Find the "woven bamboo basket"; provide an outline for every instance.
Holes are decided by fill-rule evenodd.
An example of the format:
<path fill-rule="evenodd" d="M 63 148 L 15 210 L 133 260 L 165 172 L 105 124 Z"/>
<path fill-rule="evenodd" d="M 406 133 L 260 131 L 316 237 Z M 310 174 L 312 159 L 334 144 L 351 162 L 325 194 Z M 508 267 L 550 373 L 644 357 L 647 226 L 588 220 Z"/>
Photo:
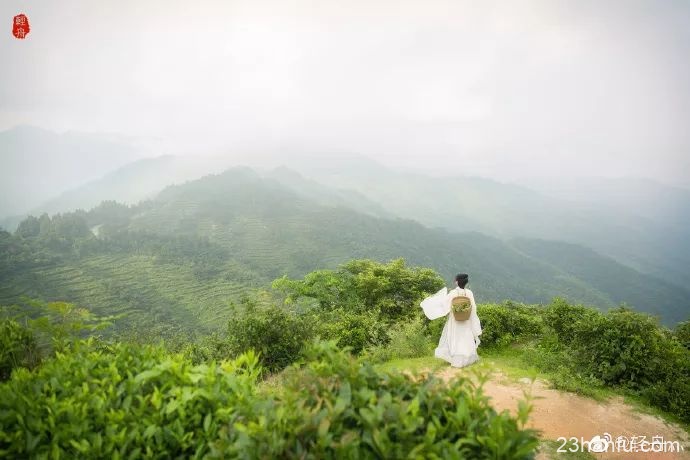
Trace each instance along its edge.
<path fill-rule="evenodd" d="M 456 321 L 465 321 L 469 319 L 471 312 L 471 303 L 468 297 L 461 296 L 455 297 L 452 301 L 452 310 L 454 317 Z"/>

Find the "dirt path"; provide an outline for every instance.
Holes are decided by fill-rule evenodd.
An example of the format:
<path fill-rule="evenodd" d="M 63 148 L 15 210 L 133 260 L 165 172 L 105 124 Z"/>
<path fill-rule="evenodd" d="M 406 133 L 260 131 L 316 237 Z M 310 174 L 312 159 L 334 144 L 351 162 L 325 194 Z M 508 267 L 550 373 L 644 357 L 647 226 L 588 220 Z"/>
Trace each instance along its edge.
<path fill-rule="evenodd" d="M 678 441 L 685 450 L 681 452 L 631 452 L 619 451 L 598 453 L 592 452 L 596 459 L 623 459 L 627 460 L 640 459 L 690 459 L 690 435 L 681 427 L 670 424 L 655 416 L 642 413 L 625 403 L 621 397 L 612 398 L 605 402 L 601 402 L 578 395 L 549 388 L 548 382 L 539 379 L 532 382 L 528 379 L 512 380 L 499 370 L 493 370 L 491 379 L 484 384 L 484 393 L 491 397 L 495 408 L 499 411 L 507 409 L 516 414 L 518 400 L 523 399 L 523 389 L 533 396 L 529 427 L 542 430 L 542 440 L 556 440 L 560 437 L 590 440 L 597 435 L 604 437 L 607 432 L 614 441 L 618 436 L 633 437 L 646 436 L 646 441 L 652 441 L 653 436 L 662 436 L 664 441 Z M 446 368 L 438 372 L 441 377 L 448 379 L 469 369 Z M 564 442 L 560 441 L 549 453 L 541 452 L 537 458 L 542 459 L 553 458 L 553 452 Z M 566 453 L 560 455 L 567 459 L 573 454 Z"/>

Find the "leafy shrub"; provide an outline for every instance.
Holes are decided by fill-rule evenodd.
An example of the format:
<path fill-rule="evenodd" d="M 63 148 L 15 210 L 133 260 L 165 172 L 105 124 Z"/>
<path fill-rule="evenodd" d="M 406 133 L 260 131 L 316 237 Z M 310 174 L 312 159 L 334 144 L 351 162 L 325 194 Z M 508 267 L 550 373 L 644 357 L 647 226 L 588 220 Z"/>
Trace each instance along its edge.
<path fill-rule="evenodd" d="M 217 333 L 213 333 L 195 341 L 186 343 L 180 347 L 180 352 L 194 364 L 208 363 L 212 361 L 217 362 L 230 359 L 234 357 L 233 351 L 228 341 L 228 339 Z"/>
<path fill-rule="evenodd" d="M 529 365 L 551 374 L 551 383 L 554 388 L 572 392 L 591 397 L 596 397 L 604 386 L 603 382 L 588 373 L 583 373 L 582 369 L 572 365 L 573 360 L 568 349 L 560 344 L 555 333 L 551 331 L 544 333 L 540 340 L 526 345 L 522 350 L 522 360 Z"/>
<path fill-rule="evenodd" d="M 198 457 L 213 453 L 213 442 L 222 431 L 235 442 L 242 436 L 241 432 L 232 430 L 227 434 L 228 427 L 252 413 L 253 408 L 247 406 L 255 387 L 258 361 L 250 353 L 222 366 L 212 365 L 193 366 L 181 357 L 166 355 L 161 348 L 116 344 L 110 351 L 94 350 L 85 344 L 76 344 L 74 353 L 60 354 L 53 360 L 47 361 L 35 374 L 22 369 L 0 388 L 0 457 L 104 458 L 131 457 Z"/>
<path fill-rule="evenodd" d="M 555 298 L 550 305 L 545 308 L 542 316 L 546 325 L 553 329 L 560 343 L 567 345 L 571 343 L 574 338 L 578 321 L 586 321 L 586 319 L 602 314 L 592 308 L 579 305 L 570 305 L 563 299 L 559 298 Z"/>
<path fill-rule="evenodd" d="M 659 326 L 656 319 L 647 314 L 635 312 L 625 307 L 620 307 L 603 314 L 589 314 L 575 322 L 572 341 L 569 353 L 573 367 L 609 385 L 625 387 L 647 398 L 651 404 L 675 414 L 685 421 L 690 421 L 690 353 L 677 339 Z"/>
<path fill-rule="evenodd" d="M 543 322 L 539 308 L 506 302 L 502 305 L 491 304 L 479 305 L 477 311 L 482 327 L 481 344 L 490 347 L 500 347 L 509 345 L 515 341 L 537 336 L 542 332 Z"/>
<path fill-rule="evenodd" d="M 553 303 L 544 310 L 543 316 L 546 327 L 538 341 L 527 345 L 522 351 L 522 359 L 527 363 L 552 374 L 552 383 L 558 388 L 592 396 L 603 386 L 618 387 L 644 398 L 651 404 L 672 413 L 686 421 L 690 421 L 690 352 L 681 342 L 683 323 L 672 333 L 667 329 L 659 326 L 656 319 L 647 314 L 635 312 L 626 307 L 619 307 L 604 314 L 594 308 L 569 305 L 561 299 L 555 299 Z"/>
<path fill-rule="evenodd" d="M 575 322 L 571 346 L 575 362 L 583 369 L 610 385 L 619 385 L 638 388 L 656 381 L 669 351 L 670 341 L 662 332 L 655 319 L 648 315 L 632 311 L 623 306 L 603 314 L 589 315 Z"/>
<path fill-rule="evenodd" d="M 66 302 L 46 302 L 34 299 L 25 298 L 22 304 L 0 308 L 2 316 L 21 319 L 22 322 L 26 322 L 34 335 L 37 349 L 44 356 L 49 356 L 56 352 L 63 351 L 75 341 L 81 340 L 85 336 L 102 330 L 111 325 L 110 321 L 119 317 L 118 316 L 98 317 L 88 310 Z"/>
<path fill-rule="evenodd" d="M 415 318 L 415 319 L 398 323 L 392 326 L 388 332 L 389 340 L 387 344 L 373 347 L 369 350 L 368 357 L 375 362 L 382 362 L 394 359 L 411 358 L 433 355 L 434 344 L 433 339 L 429 337 L 422 318 Z"/>
<path fill-rule="evenodd" d="M 316 313 L 313 317 L 313 322 L 317 331 L 316 334 L 323 339 L 336 341 L 337 345 L 342 348 L 348 347 L 352 353 L 359 354 L 366 348 L 388 343 L 389 337 L 387 332 L 388 326 L 380 321 L 376 312 L 366 312 L 358 313 L 339 308 L 329 311 Z"/>
<path fill-rule="evenodd" d="M 259 353 L 262 365 L 270 372 L 281 370 L 296 360 L 299 356 L 306 342 L 310 340 L 313 335 L 314 326 L 307 316 L 273 305 L 257 307 L 249 304 L 244 310 L 237 310 L 228 324 L 228 347 L 235 356 L 252 349 Z"/>
<path fill-rule="evenodd" d="M 0 381 L 8 380 L 13 370 L 20 367 L 32 368 L 36 366 L 40 360 L 35 338 L 32 332 L 15 321 L 10 319 L 2 319 L 0 322 Z"/>
<path fill-rule="evenodd" d="M 656 380 L 641 391 L 642 395 L 646 397 L 651 403 L 678 416 L 686 422 L 690 422 L 690 352 L 685 348 L 670 340 L 664 354 L 664 359 L 658 369 Z"/>
<path fill-rule="evenodd" d="M 689 321 L 685 321 L 678 324 L 674 329 L 673 334 L 676 338 L 685 348 L 690 349 L 690 319 Z"/>
<path fill-rule="evenodd" d="M 398 458 L 405 457 L 450 458 L 532 458 L 537 444 L 536 432 L 524 428 L 530 408 L 523 404 L 517 419 L 507 411 L 497 414 L 481 391 L 471 380 L 463 378 L 447 383 L 433 377 L 422 379 L 399 373 L 381 373 L 367 363 L 358 362 L 332 344 L 318 344 L 306 350 L 307 363 L 289 370 L 283 388 L 257 391 L 258 360 L 251 352 L 226 363 L 194 366 L 180 355 L 169 355 L 160 347 L 115 344 L 108 349 L 95 350 L 88 344 L 76 343 L 71 353 L 59 354 L 34 373 L 20 368 L 7 383 L 0 384 L 0 453 L 1 457 L 106 458 Z"/>
<path fill-rule="evenodd" d="M 316 299 L 321 307 L 326 310 L 342 308 L 357 312 L 376 311 L 384 322 L 392 323 L 404 318 L 414 317 L 419 308 L 419 303 L 426 295 L 438 291 L 443 285 L 443 279 L 433 270 L 425 268 L 408 268 L 403 259 L 396 259 L 387 264 L 383 264 L 370 260 L 363 259 L 351 261 L 341 266 L 339 270 L 323 270 L 311 272 L 303 280 L 277 279 L 273 284 L 274 288 L 286 294 L 288 303 L 293 302 L 302 297 L 308 297 Z"/>
<path fill-rule="evenodd" d="M 447 321 L 447 317 L 439 318 L 435 320 L 430 320 L 424 316 L 422 320 L 425 334 L 432 342 L 438 342 L 441 336 L 444 327 Z"/>
<path fill-rule="evenodd" d="M 470 379 L 462 377 L 447 383 L 435 377 L 418 378 L 401 373 L 378 372 L 368 361 L 359 361 L 345 355 L 333 344 L 318 344 L 306 350 L 307 361 L 303 367 L 290 369 L 280 401 L 280 407 L 286 407 L 286 422 L 291 428 L 278 436 L 265 430 L 258 433 L 259 457 L 324 458 L 531 458 L 537 445 L 536 432 L 523 428 L 530 409 L 523 404 L 518 420 L 505 411 L 499 414 L 490 406 L 489 399 Z M 284 442 L 283 450 L 266 450 L 276 436 Z"/>

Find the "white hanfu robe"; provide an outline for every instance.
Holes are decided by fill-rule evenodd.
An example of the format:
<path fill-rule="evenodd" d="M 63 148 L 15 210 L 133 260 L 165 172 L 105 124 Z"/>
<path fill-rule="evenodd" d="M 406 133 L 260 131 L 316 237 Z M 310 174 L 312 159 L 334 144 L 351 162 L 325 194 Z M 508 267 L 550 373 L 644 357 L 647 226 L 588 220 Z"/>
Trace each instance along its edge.
<path fill-rule="evenodd" d="M 477 344 L 482 331 L 480 322 L 476 310 L 476 305 L 472 291 L 468 289 L 462 289 L 457 287 L 447 292 L 445 288 L 424 300 L 421 304 L 426 316 L 430 319 L 434 319 L 447 316 L 446 324 L 444 326 L 438 346 L 435 350 L 435 356 L 445 360 L 455 367 L 463 367 L 476 362 L 479 358 L 477 351 Z M 471 300 L 471 309 L 470 318 L 466 321 L 456 321 L 451 311 L 452 299 L 458 295 L 466 295 Z"/>

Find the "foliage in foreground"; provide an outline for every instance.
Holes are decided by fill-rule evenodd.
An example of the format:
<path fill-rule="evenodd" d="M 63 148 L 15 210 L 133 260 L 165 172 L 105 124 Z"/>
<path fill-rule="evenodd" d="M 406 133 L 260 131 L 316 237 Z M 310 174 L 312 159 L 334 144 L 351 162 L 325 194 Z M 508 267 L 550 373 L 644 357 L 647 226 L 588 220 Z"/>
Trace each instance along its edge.
<path fill-rule="evenodd" d="M 29 368 L 34 368 L 38 363 L 40 359 L 39 353 L 37 349 L 36 340 L 31 330 L 10 319 L 2 319 L 0 322 L 0 381 L 6 380 L 10 377 L 13 370 L 20 367 Z"/>
<path fill-rule="evenodd" d="M 74 344 L 74 350 L 58 355 L 33 373 L 23 368 L 15 372 L 11 380 L 0 385 L 0 457 L 44 456 L 54 458 L 169 458 L 173 457 L 250 458 L 399 458 L 406 455 L 442 458 L 532 458 L 537 444 L 536 433 L 523 427 L 529 409 L 524 404 L 517 419 L 506 412 L 496 413 L 480 389 L 464 378 L 447 384 L 432 377 L 426 379 L 377 371 L 369 364 L 355 360 L 331 343 L 321 343 L 307 349 L 305 364 L 288 369 L 285 386 L 257 391 L 258 361 L 254 353 L 246 353 L 229 362 L 194 365 L 180 354 L 172 355 L 157 347 L 124 345 L 100 346 L 82 342 Z"/>
<path fill-rule="evenodd" d="M 24 308 L 15 307 L 0 307 L 0 381 L 7 380 L 15 368 L 33 369 L 43 360 L 68 347 L 83 334 L 95 332 L 109 326 L 108 320 L 115 317 L 98 318 L 89 311 L 64 302 L 44 302 L 28 299 Z"/>
<path fill-rule="evenodd" d="M 269 373 L 278 372 L 297 360 L 307 344 L 315 338 L 333 340 L 340 349 L 347 348 L 373 362 L 431 355 L 446 320 L 427 321 L 417 303 L 422 297 L 436 290 L 440 278 L 432 272 L 407 266 L 400 260 L 385 264 L 361 260 L 350 262 L 340 269 L 314 272 L 301 280 L 278 279 L 274 285 L 285 295 L 285 305 L 276 304 L 276 293 L 266 293 L 261 303 L 257 295 L 245 302 L 229 319 L 227 332 L 189 341 L 179 338 L 174 346 L 167 342 L 168 350 L 181 351 L 194 365 L 234 358 L 250 350 L 257 352 L 263 369 Z M 686 421 L 690 421 L 690 351 L 688 347 L 688 322 L 681 323 L 672 331 L 660 325 L 655 317 L 625 308 L 617 308 L 604 313 L 594 308 L 569 304 L 561 299 L 556 299 L 549 305 L 525 305 L 507 301 L 502 304 L 480 304 L 477 311 L 483 327 L 480 349 L 509 350 L 520 355 L 522 361 L 550 374 L 555 387 L 594 396 L 605 388 L 613 388 L 635 396 Z M 29 322 L 38 343 L 52 343 L 52 353 L 71 343 L 74 332 L 82 331 L 85 326 L 80 310 L 64 304 L 57 304 L 59 313 L 50 320 Z M 11 369 L 20 366 L 31 368 L 36 363 L 24 358 L 36 355 L 31 338 L 15 326 L 8 326 L 15 332 L 4 336 L 4 349 L 14 351 L 2 354 L 3 378 L 7 378 Z M 89 332 L 96 327 L 87 323 Z"/>

